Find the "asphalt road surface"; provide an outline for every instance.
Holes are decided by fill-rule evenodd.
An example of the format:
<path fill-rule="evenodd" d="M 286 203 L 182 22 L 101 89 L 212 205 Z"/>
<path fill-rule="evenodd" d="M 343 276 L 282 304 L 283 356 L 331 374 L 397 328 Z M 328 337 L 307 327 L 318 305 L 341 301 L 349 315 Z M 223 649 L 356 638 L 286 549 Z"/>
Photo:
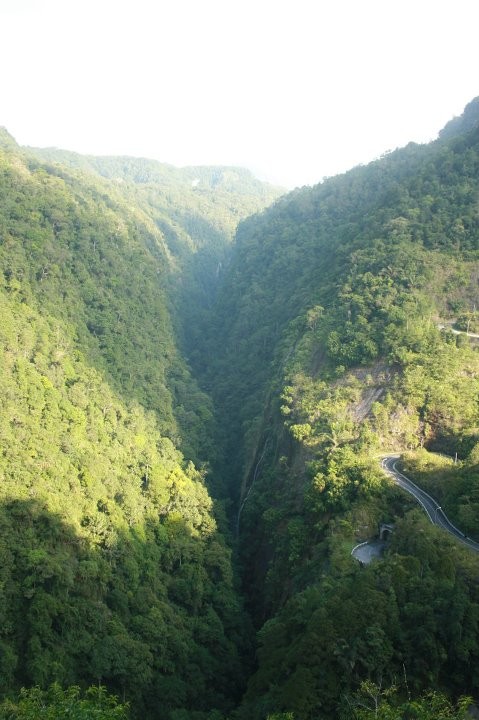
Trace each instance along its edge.
<path fill-rule="evenodd" d="M 382 540 L 372 540 L 363 542 L 353 548 L 351 555 L 360 562 L 365 565 L 370 564 L 373 560 L 381 558 L 384 552 L 386 546 L 386 542 Z"/>
<path fill-rule="evenodd" d="M 464 545 L 479 553 L 479 543 L 473 541 L 451 523 L 437 501 L 433 498 L 397 469 L 398 455 L 391 455 L 382 458 L 381 465 L 384 471 L 402 488 L 412 495 L 422 507 L 432 523 L 448 532 L 455 537 Z"/>

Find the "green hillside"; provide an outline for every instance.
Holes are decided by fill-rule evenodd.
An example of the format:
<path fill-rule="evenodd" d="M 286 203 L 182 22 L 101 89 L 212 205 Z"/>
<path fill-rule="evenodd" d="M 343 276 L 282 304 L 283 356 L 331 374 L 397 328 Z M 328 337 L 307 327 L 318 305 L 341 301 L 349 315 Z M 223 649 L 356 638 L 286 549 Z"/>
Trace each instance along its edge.
<path fill-rule="evenodd" d="M 109 190 L 122 197 L 129 207 L 142 210 L 160 234 L 169 256 L 169 271 L 166 281 L 170 301 L 173 305 L 172 317 L 182 342 L 183 349 L 193 363 L 201 362 L 204 353 L 202 333 L 198 329 L 208 323 L 207 318 L 223 273 L 227 266 L 238 222 L 273 202 L 283 192 L 279 188 L 260 182 L 247 169 L 232 167 L 193 167 L 179 168 L 145 158 L 84 156 L 65 150 L 28 148 L 29 152 L 46 162 L 68 167 L 87 175 L 108 179 Z"/>
<path fill-rule="evenodd" d="M 167 717 L 174 708 L 205 710 L 229 707 L 243 682 L 239 653 L 248 639 L 238 597 L 233 588 L 230 553 L 216 527 L 212 500 L 205 486 L 205 470 L 193 467 L 192 458 L 207 463 L 214 454 L 211 401 L 198 387 L 180 351 L 176 332 L 181 323 L 171 315 L 175 305 L 174 283 L 186 278 L 186 270 L 178 264 L 155 217 L 130 193 L 99 177 L 44 163 L 18 148 L 6 133 L 0 155 L 1 301 L 0 346 L 2 415 L 1 434 L 2 614 L 0 679 L 3 693 L 22 685 L 101 683 L 134 703 L 134 716 Z M 217 236 L 225 246 L 230 241 L 219 212 Z M 175 206 L 178 213 L 186 212 L 186 203 Z M 196 208 L 198 222 L 209 220 Z"/>
<path fill-rule="evenodd" d="M 437 531 L 379 471 L 379 454 L 431 449 L 460 458 L 462 468 L 448 474 L 457 491 L 443 484 L 445 507 L 470 535 L 479 539 L 479 526 L 475 514 L 479 428 L 479 360 L 477 340 L 451 331 L 450 327 L 470 329 L 477 313 L 479 265 L 479 120 L 476 101 L 468 110 L 466 133 L 462 123 L 428 146 L 409 145 L 369 165 L 282 197 L 266 211 L 241 223 L 231 266 L 217 304 L 216 363 L 212 385 L 221 420 L 224 461 L 220 467 L 235 499 L 244 586 L 259 634 L 258 664 L 239 716 L 261 718 L 273 712 L 293 712 L 295 718 L 353 717 L 350 702 L 363 681 L 399 687 L 402 697 L 432 688 L 454 693 L 479 691 L 473 672 L 479 660 L 476 616 L 479 597 L 473 579 L 479 560 Z M 390 549 L 384 561 L 361 570 L 349 556 L 352 546 L 375 535 L 382 520 L 396 524 Z M 426 485 L 435 465 L 413 454 L 407 467 Z"/>

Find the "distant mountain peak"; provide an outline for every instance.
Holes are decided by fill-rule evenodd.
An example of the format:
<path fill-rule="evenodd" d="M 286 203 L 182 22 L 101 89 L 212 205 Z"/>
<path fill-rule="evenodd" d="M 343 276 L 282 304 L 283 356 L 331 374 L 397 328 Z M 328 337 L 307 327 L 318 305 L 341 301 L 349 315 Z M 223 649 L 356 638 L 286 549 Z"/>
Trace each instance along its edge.
<path fill-rule="evenodd" d="M 11 134 L 10 134 L 4 126 L 0 126 L 0 148 L 18 148 L 18 144 Z"/>
<path fill-rule="evenodd" d="M 446 124 L 444 128 L 440 131 L 439 136 L 442 139 L 450 138 L 467 132 L 479 126 L 479 96 L 471 101 L 465 108 L 462 115 L 455 117 Z"/>

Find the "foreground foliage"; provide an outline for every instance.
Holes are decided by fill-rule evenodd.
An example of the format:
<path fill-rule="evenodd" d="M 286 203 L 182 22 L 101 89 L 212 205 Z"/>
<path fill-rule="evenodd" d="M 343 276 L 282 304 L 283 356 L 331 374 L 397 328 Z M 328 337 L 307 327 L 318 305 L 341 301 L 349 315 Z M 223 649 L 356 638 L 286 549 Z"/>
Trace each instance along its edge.
<path fill-rule="evenodd" d="M 46 720 L 64 720 L 68 718 L 72 720 L 122 720 L 128 720 L 129 716 L 128 706 L 117 702 L 116 698 L 107 694 L 104 688 L 91 686 L 83 695 L 78 687 L 71 687 L 64 691 L 59 685 L 55 684 L 43 692 L 39 687 L 28 690 L 22 690 L 18 699 L 14 701 L 7 700 L 0 704 L 0 719 L 5 720 L 36 720 L 42 718 Z"/>
<path fill-rule="evenodd" d="M 430 692 L 416 700 L 400 703 L 394 698 L 394 687 L 384 691 L 373 683 L 365 681 L 362 685 L 356 701 L 358 708 L 351 714 L 346 714 L 345 718 L 357 720 L 372 720 L 376 718 L 380 720 L 403 720 L 407 718 L 418 720 L 465 720 L 470 716 L 469 711 L 472 701 L 469 697 L 461 697 L 456 704 L 451 703 L 449 699 L 440 693 L 436 692 Z"/>

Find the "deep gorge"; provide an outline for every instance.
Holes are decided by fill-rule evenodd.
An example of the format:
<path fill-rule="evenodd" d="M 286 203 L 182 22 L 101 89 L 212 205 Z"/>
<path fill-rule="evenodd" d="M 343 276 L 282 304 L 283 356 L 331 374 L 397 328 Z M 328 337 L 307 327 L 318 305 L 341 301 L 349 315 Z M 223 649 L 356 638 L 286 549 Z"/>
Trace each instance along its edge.
<path fill-rule="evenodd" d="M 479 357 L 474 339 L 448 331 L 446 324 L 476 332 L 478 319 L 479 235 L 478 195 L 479 157 L 477 100 L 433 144 L 408 146 L 320 184 L 284 194 L 236 168 L 174 168 L 145 160 L 85 157 L 63 151 L 20 148 L 5 130 L 1 137 L 1 437 L 0 690 L 6 699 L 23 687 L 102 685 L 130 706 L 131 717 L 208 720 L 255 718 L 368 718 L 363 700 L 374 688 L 386 712 L 433 690 L 444 708 L 464 694 L 477 697 L 478 619 L 477 559 L 431 525 L 379 470 L 378 453 L 401 452 L 409 473 L 448 508 L 448 516 L 478 540 Z M 385 561 L 360 569 L 349 557 L 353 544 L 373 536 L 381 521 L 394 522 L 395 530 Z"/>

